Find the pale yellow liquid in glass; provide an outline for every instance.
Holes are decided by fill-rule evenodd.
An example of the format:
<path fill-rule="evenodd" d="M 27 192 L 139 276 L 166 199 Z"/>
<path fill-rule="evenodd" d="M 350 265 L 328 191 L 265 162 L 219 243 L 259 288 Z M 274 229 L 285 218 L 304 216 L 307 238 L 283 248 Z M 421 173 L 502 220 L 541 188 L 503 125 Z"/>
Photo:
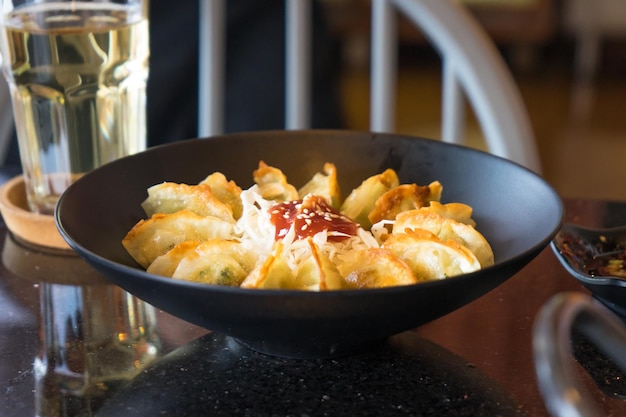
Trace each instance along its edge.
<path fill-rule="evenodd" d="M 60 195 L 78 176 L 117 158 L 144 150 L 146 146 L 146 85 L 148 74 L 149 44 L 147 20 L 141 16 L 141 11 L 114 5 L 74 2 L 37 5 L 17 10 L 6 16 L 3 31 L 3 69 L 10 83 L 21 157 L 31 210 L 37 212 L 51 214 Z"/>

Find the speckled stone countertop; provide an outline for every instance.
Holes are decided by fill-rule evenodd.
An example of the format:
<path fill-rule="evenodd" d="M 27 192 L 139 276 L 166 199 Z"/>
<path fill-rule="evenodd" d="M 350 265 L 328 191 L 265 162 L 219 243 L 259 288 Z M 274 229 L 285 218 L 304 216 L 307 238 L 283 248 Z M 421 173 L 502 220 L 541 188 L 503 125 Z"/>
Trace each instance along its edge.
<path fill-rule="evenodd" d="M 97 416 L 229 416 L 233 415 L 260 416 L 517 416 L 524 415 L 496 382 L 488 379 L 478 368 L 410 331 L 391 338 L 388 343 L 367 353 L 336 359 L 301 360 L 272 357 L 254 352 L 227 337 L 209 334 L 173 352 L 143 373 L 130 385 L 104 405 Z"/>

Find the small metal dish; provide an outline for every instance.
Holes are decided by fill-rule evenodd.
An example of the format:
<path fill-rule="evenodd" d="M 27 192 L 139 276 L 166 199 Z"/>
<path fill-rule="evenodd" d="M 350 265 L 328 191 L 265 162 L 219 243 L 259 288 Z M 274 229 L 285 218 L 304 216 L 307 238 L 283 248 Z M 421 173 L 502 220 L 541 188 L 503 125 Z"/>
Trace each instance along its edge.
<path fill-rule="evenodd" d="M 625 268 L 626 258 L 626 226 L 603 229 L 596 229 L 568 223 L 563 225 L 552 241 L 550 246 L 565 269 L 585 286 L 596 298 L 622 317 L 626 319 L 626 272 Z"/>

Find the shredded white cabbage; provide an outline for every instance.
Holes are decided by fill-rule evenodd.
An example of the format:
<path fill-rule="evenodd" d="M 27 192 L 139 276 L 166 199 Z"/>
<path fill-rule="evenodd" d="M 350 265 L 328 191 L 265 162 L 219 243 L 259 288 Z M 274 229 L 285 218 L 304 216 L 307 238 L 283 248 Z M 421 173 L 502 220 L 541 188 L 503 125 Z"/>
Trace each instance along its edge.
<path fill-rule="evenodd" d="M 243 205 L 242 215 L 235 225 L 235 238 L 253 250 L 259 255 L 259 259 L 264 259 L 273 253 L 276 245 L 275 236 L 275 227 L 271 221 L 270 208 L 274 206 L 277 202 L 264 199 L 259 193 L 258 186 L 255 185 L 241 193 L 241 198 Z M 358 227 L 356 236 L 351 236 L 338 242 L 328 240 L 329 235 L 341 235 L 341 232 L 329 232 L 325 230 L 317 233 L 310 238 L 319 249 L 323 253 L 338 267 L 349 257 L 350 252 L 381 246 L 378 239 L 370 232 Z M 307 239 L 297 239 L 293 224 L 282 240 L 283 246 L 283 255 L 288 265 L 294 270 L 312 255 L 310 245 Z"/>
<path fill-rule="evenodd" d="M 255 252 L 260 255 L 267 254 L 271 254 L 275 243 L 275 229 L 271 223 L 269 210 L 275 203 L 264 199 L 263 199 L 258 191 L 258 186 L 255 185 L 250 188 L 242 191 L 241 198 L 243 206 L 242 215 L 235 225 L 234 230 L 237 239 L 255 249 Z"/>
<path fill-rule="evenodd" d="M 392 226 L 395 224 L 395 220 L 386 220 L 384 219 L 372 225 L 371 230 L 372 235 L 378 243 L 381 243 L 384 235 L 389 234 L 389 230 L 387 227 L 388 225 Z"/>

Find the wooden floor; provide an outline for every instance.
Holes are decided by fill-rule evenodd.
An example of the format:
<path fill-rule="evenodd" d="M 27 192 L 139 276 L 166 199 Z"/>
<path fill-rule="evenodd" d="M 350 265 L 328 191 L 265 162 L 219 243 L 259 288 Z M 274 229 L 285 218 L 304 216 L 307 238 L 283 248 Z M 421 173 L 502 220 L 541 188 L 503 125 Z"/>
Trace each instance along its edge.
<path fill-rule="evenodd" d="M 626 65 L 614 65 L 608 69 L 601 69 L 591 84 L 574 82 L 571 55 L 563 54 L 556 58 L 547 56 L 530 71 L 513 71 L 531 119 L 542 162 L 543 176 L 564 197 L 584 197 L 626 200 Z M 438 139 L 440 135 L 440 70 L 437 62 L 410 62 L 401 64 L 399 80 L 396 128 L 402 133 Z M 351 69 L 344 71 L 341 82 L 348 128 L 367 129 L 369 107 L 367 71 Z M 469 146 L 485 149 L 482 135 L 473 118 L 469 116 L 467 137 Z"/>

